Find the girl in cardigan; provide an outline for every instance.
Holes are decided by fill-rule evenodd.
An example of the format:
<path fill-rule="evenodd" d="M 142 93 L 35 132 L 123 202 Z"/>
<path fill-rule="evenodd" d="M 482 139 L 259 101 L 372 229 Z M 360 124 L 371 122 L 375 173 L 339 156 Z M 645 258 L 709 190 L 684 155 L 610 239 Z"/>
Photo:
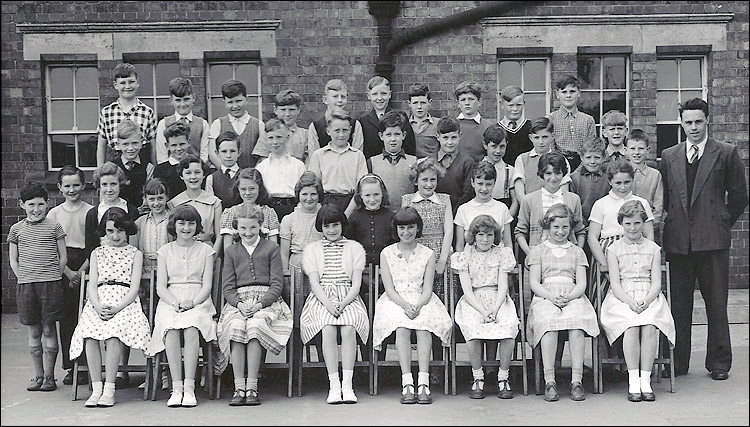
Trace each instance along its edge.
<path fill-rule="evenodd" d="M 278 355 L 290 338 L 293 320 L 291 311 L 281 297 L 283 286 L 283 276 L 280 252 L 277 244 L 260 237 L 259 232 L 264 220 L 260 207 L 238 205 L 234 216 L 233 225 L 241 239 L 226 250 L 224 262 L 222 291 L 225 301 L 219 321 L 219 354 L 217 361 L 219 374 L 227 367 L 227 353 L 230 352 L 234 372 L 235 392 L 229 403 L 230 406 L 259 405 L 258 390 L 258 375 L 264 348 Z M 247 362 L 247 375 L 244 367 Z"/>

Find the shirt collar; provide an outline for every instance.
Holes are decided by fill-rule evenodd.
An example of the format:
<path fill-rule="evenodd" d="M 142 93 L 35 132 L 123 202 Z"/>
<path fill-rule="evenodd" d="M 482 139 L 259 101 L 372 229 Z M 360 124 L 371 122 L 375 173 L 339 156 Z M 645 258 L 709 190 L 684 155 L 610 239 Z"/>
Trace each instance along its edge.
<path fill-rule="evenodd" d="M 115 103 L 120 110 L 126 113 L 129 111 L 136 111 L 134 110 L 140 109 L 144 107 L 147 107 L 140 99 L 136 98 L 136 102 L 134 106 L 129 110 L 125 110 L 121 105 L 119 99 L 115 102 Z"/>
<path fill-rule="evenodd" d="M 497 203 L 502 203 L 492 199 L 488 201 L 484 202 L 480 202 L 475 199 L 477 198 L 474 198 L 467 202 L 466 203 L 470 205 L 468 206 L 475 207 L 486 206 L 491 207 L 495 205 Z"/>
<path fill-rule="evenodd" d="M 128 210 L 127 201 L 119 197 L 117 204 L 113 205 L 109 205 L 102 201 L 97 206 L 98 219 L 101 220 L 102 217 L 107 210 L 112 207 L 117 207 L 123 209 L 127 214 Z"/>
<path fill-rule="evenodd" d="M 626 149 L 623 143 L 623 145 L 621 145 L 619 149 L 615 150 L 612 145 L 608 144 L 605 150 L 607 152 L 605 153 L 607 156 L 611 156 L 616 152 L 622 155 L 622 156 L 626 156 Z"/>
<path fill-rule="evenodd" d="M 640 245 L 644 243 L 645 239 L 642 235 L 641 235 L 640 239 L 636 241 L 633 241 L 624 236 L 623 237 L 621 240 L 622 240 L 624 244 L 631 245 Z"/>
<path fill-rule="evenodd" d="M 202 190 L 200 194 L 195 199 L 191 199 L 187 196 L 187 192 L 185 190 L 173 198 L 172 201 L 173 206 L 178 206 L 188 202 L 192 200 L 192 201 L 208 205 L 212 205 L 217 198 L 204 190 Z"/>
<path fill-rule="evenodd" d="M 164 215 L 162 219 L 155 223 L 158 224 L 169 219 L 169 208 L 168 210 L 165 206 L 165 211 L 166 215 Z M 154 215 L 152 211 L 149 211 L 146 218 L 147 220 L 156 221 L 154 218 Z"/>
<path fill-rule="evenodd" d="M 450 154 L 451 155 L 453 160 L 455 160 L 458 155 L 458 149 L 454 150 L 454 152 L 450 153 L 445 153 L 441 147 L 438 152 L 438 161 L 441 162 L 442 162 L 442 160 L 445 156 Z"/>
<path fill-rule="evenodd" d="M 227 116 L 229 117 L 229 122 L 232 123 L 241 122 L 246 125 L 249 123 L 250 117 L 249 113 L 246 110 L 242 117 L 237 118 L 231 115 Z"/>
<path fill-rule="evenodd" d="M 233 176 L 239 171 L 239 167 L 238 164 L 235 163 L 234 165 L 228 168 L 226 166 L 222 165 L 221 166 L 221 172 L 224 173 L 228 170 L 229 170 L 232 172 L 232 176 Z"/>
<path fill-rule="evenodd" d="M 539 153 L 538 153 L 535 148 L 531 148 L 533 149 L 529 152 L 529 157 L 535 157 L 543 155 Z M 548 152 L 550 152 L 549 150 Z"/>
<path fill-rule="evenodd" d="M 434 203 L 439 204 L 440 202 L 438 195 L 434 191 L 431 196 L 425 199 L 419 192 L 416 192 L 412 200 L 413 204 L 414 203 L 424 200 L 428 200 Z"/>
<path fill-rule="evenodd" d="M 415 116 L 411 115 L 409 119 L 410 123 L 415 123 L 413 124 L 421 123 L 425 121 L 428 121 L 431 125 L 434 121 L 434 120 L 432 116 L 428 113 L 423 120 L 418 120 Z"/>
<path fill-rule="evenodd" d="M 242 240 L 240 240 L 241 243 L 248 251 L 253 250 L 257 247 L 261 239 L 259 235 L 257 235 L 254 243 L 248 245 Z"/>
<path fill-rule="evenodd" d="M 556 248 L 562 248 L 566 249 L 572 246 L 572 242 L 568 241 L 566 241 L 566 243 L 560 245 L 552 243 L 548 239 L 544 241 L 544 244 L 548 247 L 553 249 Z"/>
<path fill-rule="evenodd" d="M 395 154 L 388 153 L 385 149 L 382 154 L 384 159 L 388 160 L 391 164 L 399 163 L 398 162 L 399 160 L 404 159 L 405 159 L 405 152 L 403 148 L 397 153 Z"/>
<path fill-rule="evenodd" d="M 179 161 L 173 157 L 171 156 L 169 156 L 168 159 L 169 164 L 173 166 L 175 166 L 179 164 Z"/>
<path fill-rule="evenodd" d="M 570 110 L 566 109 L 561 106 L 559 110 L 563 116 L 563 117 L 567 117 L 570 116 L 576 117 L 579 111 L 576 105 Z"/>
<path fill-rule="evenodd" d="M 708 135 L 707 132 L 703 139 L 699 144 L 694 144 L 688 141 L 686 143 L 686 152 L 688 160 L 690 159 L 691 155 L 691 151 L 690 147 L 694 145 L 698 146 L 698 158 L 702 157 L 708 139 Z"/>
<path fill-rule="evenodd" d="M 355 149 L 350 145 L 352 144 L 347 143 L 346 147 L 342 149 L 337 149 L 330 143 L 320 149 L 325 150 L 326 150 L 335 152 L 340 154 L 345 152 L 349 150 L 355 151 Z"/>
<path fill-rule="evenodd" d="M 527 121 L 523 113 L 522 116 L 517 120 L 515 120 L 516 124 L 516 128 L 512 129 L 514 132 L 523 126 L 523 124 Z M 504 127 L 509 130 L 511 130 L 510 127 L 510 120 L 505 117 L 503 117 L 503 118 L 499 123 Z"/>
<path fill-rule="evenodd" d="M 601 166 L 598 171 L 593 172 L 588 170 L 585 166 L 581 165 L 579 169 L 580 169 L 580 174 L 583 176 L 587 176 L 591 175 L 596 176 L 602 176 Z"/>
<path fill-rule="evenodd" d="M 123 154 L 122 156 L 121 154 L 121 159 L 120 159 L 123 165 L 126 166 L 129 161 L 126 161 Z M 141 164 L 140 157 L 138 156 L 132 160 L 134 163 Z"/>
<path fill-rule="evenodd" d="M 480 113 L 477 113 L 473 118 L 469 119 L 465 117 L 463 113 L 460 113 L 457 117 L 458 120 L 472 120 L 476 122 L 477 124 L 481 124 L 481 117 Z"/>
<path fill-rule="evenodd" d="M 328 247 L 337 246 L 344 246 L 344 245 L 347 240 L 343 235 L 341 238 L 337 240 L 332 242 L 324 238 L 323 241 L 323 246 L 330 246 Z"/>
<path fill-rule="evenodd" d="M 487 156 L 486 156 L 481 160 L 487 162 L 494 165 L 496 168 L 497 169 L 503 168 L 503 167 L 505 164 L 502 158 L 501 158 L 499 162 L 495 163 L 491 163 L 493 162 L 489 160 Z"/>
<path fill-rule="evenodd" d="M 192 111 L 187 114 L 188 115 L 183 116 L 176 112 L 174 113 L 174 117 L 176 121 L 180 121 L 184 116 L 186 118 L 188 123 L 192 122 L 194 118 Z"/>
<path fill-rule="evenodd" d="M 625 197 L 620 197 L 613 191 L 615 190 L 610 190 L 609 195 L 610 196 L 616 200 L 627 200 L 633 195 L 632 191 Z"/>
<path fill-rule="evenodd" d="M 543 187 L 542 186 L 541 191 L 543 196 L 550 197 L 563 197 L 563 190 L 561 186 L 555 193 L 552 193 L 547 190 Z"/>

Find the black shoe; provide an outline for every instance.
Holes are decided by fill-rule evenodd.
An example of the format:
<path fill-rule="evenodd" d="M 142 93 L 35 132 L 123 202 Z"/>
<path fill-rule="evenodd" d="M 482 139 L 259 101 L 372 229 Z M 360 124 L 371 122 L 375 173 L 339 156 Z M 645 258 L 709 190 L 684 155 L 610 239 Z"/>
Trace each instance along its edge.
<path fill-rule="evenodd" d="M 642 400 L 644 401 L 651 402 L 655 401 L 655 394 L 652 392 L 643 392 L 642 394 L 641 392 Z"/>
<path fill-rule="evenodd" d="M 244 405 L 247 406 L 256 406 L 261 404 L 260 399 L 259 401 L 258 393 L 256 390 L 250 389 L 246 391 L 246 396 Z"/>
<path fill-rule="evenodd" d="M 559 394 L 557 388 L 557 386 L 555 382 L 548 382 L 545 387 L 544 400 L 550 402 L 557 401 L 559 398 Z"/>
<path fill-rule="evenodd" d="M 642 394 L 640 393 L 628 393 L 627 395 L 628 401 L 633 402 L 638 402 L 642 401 Z"/>
<path fill-rule="evenodd" d="M 483 399 L 485 396 L 483 388 L 484 380 L 479 379 L 475 379 L 472 383 L 472 387 L 470 389 L 469 394 L 469 398 L 474 399 Z M 482 387 L 480 387 L 480 382 L 481 384 Z"/>
<path fill-rule="evenodd" d="M 726 370 L 720 369 L 714 369 L 711 373 L 711 378 L 714 380 L 724 380 L 728 379 L 728 373 Z"/>
<path fill-rule="evenodd" d="M 497 394 L 498 398 L 505 399 L 512 399 L 514 395 L 507 380 L 503 380 L 503 381 L 498 382 L 498 389 Z"/>
<path fill-rule="evenodd" d="M 236 389 L 232 397 L 229 402 L 229 406 L 242 406 L 245 404 L 246 394 L 245 390 L 237 389 Z"/>
<path fill-rule="evenodd" d="M 73 370 L 71 369 L 69 369 L 66 375 L 63 380 L 63 384 L 66 385 L 72 385 L 73 381 Z"/>

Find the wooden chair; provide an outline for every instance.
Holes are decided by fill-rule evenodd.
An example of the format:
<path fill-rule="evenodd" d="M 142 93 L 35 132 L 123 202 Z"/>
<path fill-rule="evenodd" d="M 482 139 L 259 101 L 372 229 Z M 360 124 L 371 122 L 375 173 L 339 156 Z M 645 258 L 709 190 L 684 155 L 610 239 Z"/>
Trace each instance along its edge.
<path fill-rule="evenodd" d="M 373 376 L 372 357 L 368 360 L 364 360 L 364 355 L 370 354 L 369 349 L 372 349 L 372 327 L 374 308 L 374 304 L 371 302 L 373 293 L 374 275 L 377 267 L 371 264 L 367 264 L 363 273 L 363 284 L 365 274 L 370 278 L 368 288 L 368 299 L 364 302 L 368 310 L 369 328 L 368 340 L 367 343 L 359 343 L 358 347 L 362 356 L 362 360 L 355 360 L 355 368 L 360 367 L 366 367 L 368 371 L 369 394 L 373 396 Z M 322 350 L 316 343 L 316 348 L 318 357 L 318 361 L 314 363 L 311 359 L 310 343 L 306 344 L 302 344 L 301 339 L 301 330 L 296 330 L 295 343 L 301 347 L 297 353 L 297 378 L 298 396 L 302 397 L 303 375 L 304 368 L 325 368 L 326 366 L 322 356 Z M 292 290 L 299 289 L 303 289 L 304 274 L 301 269 L 292 267 L 291 281 L 292 285 Z M 307 297 L 303 292 L 299 291 L 302 298 L 299 309 L 294 312 L 295 323 L 298 323 L 301 316 L 301 310 Z"/>
<path fill-rule="evenodd" d="M 118 366 L 118 372 L 145 372 L 147 384 L 144 390 L 143 400 L 147 400 L 149 391 L 148 382 L 149 373 L 152 362 L 151 358 L 147 357 L 144 365 L 135 365 L 131 364 Z M 81 373 L 88 373 L 89 369 L 88 365 L 80 365 L 80 356 L 74 361 L 73 372 L 72 401 L 77 400 L 78 394 L 78 375 Z M 79 321 L 85 304 L 86 298 L 87 287 L 89 283 L 89 274 L 84 274 L 81 279 L 79 298 Z M 142 275 L 141 282 L 141 286 L 147 286 L 150 291 L 151 299 L 153 299 L 155 282 L 155 272 L 152 270 Z M 150 309 L 148 315 L 149 323 L 149 327 L 153 329 L 153 313 Z M 91 387 L 91 381 L 89 381 L 89 390 Z M 151 306 L 151 300 L 148 305 Z"/>
<path fill-rule="evenodd" d="M 657 383 L 661 383 L 661 373 L 667 364 L 670 370 L 670 392 L 674 394 L 674 385 L 675 381 L 674 368 L 674 352 L 672 348 L 669 348 L 669 356 L 664 358 L 662 350 L 663 345 L 669 345 L 665 335 L 659 331 L 659 340 L 657 348 L 657 358 L 654 360 L 656 380 Z M 596 341 L 599 365 L 598 370 L 599 374 L 597 378 L 599 392 L 604 393 L 603 384 L 602 365 L 606 364 L 613 365 L 620 365 L 625 364 L 624 358 L 614 357 L 608 357 L 606 352 L 607 344 L 606 337 L 603 330 Z M 601 315 L 601 308 L 605 294 L 602 292 L 601 283 L 601 278 L 602 274 L 597 263 L 595 267 L 595 274 L 597 294 L 595 308 L 599 322 Z M 669 262 L 661 265 L 660 273 L 665 273 L 666 279 L 666 296 L 668 304 L 671 308 L 671 282 Z"/>
<path fill-rule="evenodd" d="M 517 310 L 520 321 L 520 332 L 517 336 L 511 361 L 510 366 L 521 367 L 523 376 L 523 394 L 527 396 L 528 392 L 527 365 L 526 360 L 526 343 L 525 308 L 523 293 L 522 266 L 518 263 L 513 270 L 508 273 L 508 288 Z M 457 302 L 457 284 L 459 279 L 454 271 L 449 277 L 449 310 L 454 329 L 451 338 L 450 354 L 451 374 L 451 394 L 456 396 L 456 366 L 471 366 L 471 362 L 457 360 L 457 334 L 461 332 L 455 322 L 455 310 Z M 486 354 L 481 365 L 484 367 L 499 367 L 500 364 L 498 360 L 490 361 L 486 360 Z M 518 290 L 515 291 L 511 279 L 514 275 L 518 280 Z M 520 359 L 519 356 L 519 344 L 520 346 Z"/>
<path fill-rule="evenodd" d="M 373 395 L 378 395 L 379 367 L 400 367 L 398 360 L 386 360 L 380 361 L 379 358 L 380 351 L 370 346 L 372 352 L 370 358 L 373 364 Z M 444 394 L 449 395 L 449 369 L 450 361 L 449 357 L 450 347 L 443 347 L 443 360 L 430 360 L 430 367 L 437 366 L 443 368 L 444 376 Z M 375 266 L 374 277 L 371 294 L 372 303 L 371 324 L 375 309 L 375 305 L 380 296 L 380 273 L 379 266 Z M 447 308 L 448 305 L 448 285 L 449 267 L 447 267 L 443 273 L 444 298 L 443 303 Z M 412 361 L 412 367 L 418 366 L 418 361 Z M 385 346 L 382 351 L 387 352 L 387 346 Z"/>

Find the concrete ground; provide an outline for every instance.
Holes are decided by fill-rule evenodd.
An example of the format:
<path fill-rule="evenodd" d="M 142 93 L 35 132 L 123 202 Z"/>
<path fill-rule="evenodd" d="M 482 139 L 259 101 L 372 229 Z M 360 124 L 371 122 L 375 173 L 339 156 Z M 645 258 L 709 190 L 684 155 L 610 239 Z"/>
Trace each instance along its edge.
<path fill-rule="evenodd" d="M 57 374 L 59 389 L 53 392 L 29 392 L 25 390 L 31 375 L 25 327 L 19 324 L 16 314 L 2 314 L 2 353 L 0 421 L 2 425 L 200 425 L 331 424 L 336 425 L 399 424 L 470 425 L 523 424 L 536 425 L 694 425 L 749 425 L 748 385 L 750 381 L 750 356 L 748 323 L 731 325 L 734 360 L 729 380 L 713 381 L 703 367 L 705 355 L 706 325 L 693 326 L 693 350 L 690 373 L 677 378 L 675 393 L 670 393 L 668 380 L 653 384 L 657 397 L 656 402 L 631 403 L 626 400 L 627 383 L 605 384 L 605 393 L 592 395 L 590 372 L 586 371 L 584 384 L 589 394 L 584 402 L 574 402 L 567 398 L 569 374 L 558 374 L 561 400 L 550 404 L 532 393 L 523 397 L 518 375 L 512 383 L 517 397 L 508 401 L 497 399 L 492 393 L 483 400 L 470 400 L 467 395 L 470 374 L 467 368 L 459 372 L 458 396 L 445 396 L 441 386 L 433 386 L 433 405 L 399 405 L 399 373 L 397 368 L 383 368 L 380 396 L 368 396 L 365 381 L 358 388 L 358 405 L 326 405 L 327 383 L 323 369 L 305 371 L 304 397 L 287 398 L 281 372 L 267 373 L 260 385 L 262 405 L 257 407 L 228 407 L 229 393 L 224 392 L 220 400 L 209 400 L 205 392 L 198 391 L 198 408 L 166 408 L 167 392 L 161 392 L 157 402 L 141 401 L 142 392 L 134 386 L 116 393 L 117 404 L 111 408 L 86 408 L 82 405 L 89 394 L 88 386 L 80 386 L 79 401 L 71 402 L 71 387 L 61 385 L 65 372 L 58 365 Z M 132 382 L 139 383 L 143 375 L 134 374 Z M 133 362 L 143 357 L 134 351 Z M 488 392 L 493 393 L 495 388 L 488 384 Z"/>

